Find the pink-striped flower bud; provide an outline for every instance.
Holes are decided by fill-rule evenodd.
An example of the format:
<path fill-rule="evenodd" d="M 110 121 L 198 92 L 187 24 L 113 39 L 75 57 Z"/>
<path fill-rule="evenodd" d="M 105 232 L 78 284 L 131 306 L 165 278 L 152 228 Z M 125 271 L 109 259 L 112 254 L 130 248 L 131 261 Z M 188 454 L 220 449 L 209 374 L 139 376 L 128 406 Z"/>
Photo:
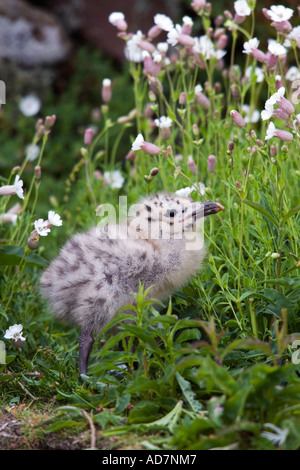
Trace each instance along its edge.
<path fill-rule="evenodd" d="M 241 24 L 245 21 L 246 17 L 247 16 L 241 16 L 237 14 L 235 14 L 234 19 L 235 23 L 240 24 Z"/>
<path fill-rule="evenodd" d="M 216 159 L 215 155 L 210 155 L 208 158 L 208 172 L 212 172 L 211 173 L 215 171 Z"/>
<path fill-rule="evenodd" d="M 267 58 L 266 54 L 260 50 L 258 49 L 252 49 L 251 55 L 257 60 L 262 63 L 266 62 Z"/>
<path fill-rule="evenodd" d="M 222 50 L 226 49 L 228 41 L 228 36 L 226 34 L 222 34 L 219 38 L 216 44 L 216 49 L 221 50 Z"/>
<path fill-rule="evenodd" d="M 275 82 L 276 90 L 278 90 L 283 87 L 284 87 L 284 84 L 280 75 L 276 75 L 275 78 Z"/>
<path fill-rule="evenodd" d="M 46 116 L 45 121 L 45 130 L 48 130 L 52 128 L 56 120 L 56 115 L 51 115 L 53 116 Z"/>
<path fill-rule="evenodd" d="M 279 99 L 281 100 L 276 101 L 276 103 L 282 111 L 288 115 L 292 115 L 295 111 L 295 109 L 292 103 L 284 97 L 283 96 Z"/>
<path fill-rule="evenodd" d="M 106 103 L 107 103 L 111 100 L 112 94 L 111 84 L 111 80 L 107 78 L 104 78 L 102 82 L 102 91 L 101 89 L 102 100 Z"/>
<path fill-rule="evenodd" d="M 216 27 L 218 27 L 222 25 L 223 21 L 223 16 L 221 15 L 219 15 L 215 18 L 214 23 Z"/>
<path fill-rule="evenodd" d="M 121 12 L 114 12 L 110 14 L 108 19 L 110 23 L 114 26 L 120 31 L 126 31 L 128 26 L 127 25 L 124 14 Z"/>
<path fill-rule="evenodd" d="M 290 116 L 282 110 L 279 108 L 274 110 L 273 109 L 272 117 L 280 120 L 284 121 L 288 120 Z"/>
<path fill-rule="evenodd" d="M 181 92 L 179 96 L 179 104 L 181 105 L 185 105 L 186 101 L 186 94 L 183 92 Z"/>
<path fill-rule="evenodd" d="M 153 25 L 149 30 L 147 35 L 149 39 L 153 39 L 157 37 L 162 31 L 162 29 L 157 25 Z"/>
<path fill-rule="evenodd" d="M 128 161 L 135 161 L 136 157 L 136 152 L 131 150 L 130 150 L 125 157 L 125 160 Z"/>
<path fill-rule="evenodd" d="M 195 94 L 195 98 L 198 104 L 204 109 L 209 109 L 210 107 L 210 102 L 209 100 L 204 93 L 200 92 Z"/>
<path fill-rule="evenodd" d="M 156 50 L 155 46 L 151 43 L 145 40 L 141 40 L 140 42 L 139 40 L 138 47 L 139 47 L 143 50 L 149 52 L 151 54 Z"/>
<path fill-rule="evenodd" d="M 224 12 L 224 16 L 228 19 L 231 20 L 233 19 L 233 15 L 232 14 L 229 10 L 225 10 Z"/>
<path fill-rule="evenodd" d="M 155 94 L 153 95 L 157 95 L 159 94 L 163 91 L 163 87 L 161 82 L 160 82 L 158 78 L 154 77 L 150 77 L 149 80 L 149 84 L 150 90 Z"/>
<path fill-rule="evenodd" d="M 84 134 L 84 144 L 86 145 L 90 145 L 92 141 L 93 137 L 93 130 L 90 128 L 86 129 L 86 130 Z"/>
<path fill-rule="evenodd" d="M 275 145 L 272 144 L 270 147 L 270 151 L 272 156 L 274 157 L 277 156 L 277 150 L 275 146 Z"/>
<path fill-rule="evenodd" d="M 267 57 L 267 67 L 272 70 L 277 66 L 278 61 L 278 57 L 273 54 L 268 54 Z"/>
<path fill-rule="evenodd" d="M 278 128 L 273 135 L 283 141 L 291 142 L 293 140 L 293 136 L 290 132 L 282 130 L 278 130 Z"/>
<path fill-rule="evenodd" d="M 230 112 L 231 118 L 232 116 L 233 121 L 237 126 L 242 128 L 246 126 L 246 123 L 242 116 L 235 110 L 233 110 Z"/>
<path fill-rule="evenodd" d="M 277 22 L 273 22 L 272 25 L 278 32 L 284 33 L 288 33 L 292 30 L 292 26 L 290 22 L 286 20 L 285 21 Z"/>
<path fill-rule="evenodd" d="M 158 155 L 162 151 L 159 147 L 154 144 L 145 141 L 143 135 L 139 134 L 133 143 L 132 146 L 131 150 L 136 151 L 140 150 L 141 149 L 145 151 L 147 153 L 154 156 Z"/>
<path fill-rule="evenodd" d="M 145 56 L 144 57 L 144 69 L 143 71 L 145 75 L 151 75 L 155 77 L 158 76 L 161 70 L 161 63 L 159 62 L 155 62 L 152 58 L 149 53 L 145 52 L 144 51 Z"/>
<path fill-rule="evenodd" d="M 200 12 L 198 11 L 206 7 L 206 0 L 193 0 L 191 4 L 192 9 L 196 12 Z"/>
<path fill-rule="evenodd" d="M 195 39 L 191 37 L 191 36 L 187 34 L 183 34 L 181 33 L 178 37 L 178 42 L 184 46 L 189 47 L 193 47 L 195 44 Z"/>
<path fill-rule="evenodd" d="M 197 173 L 197 166 L 195 162 L 192 157 L 193 156 L 188 156 L 188 166 L 193 175 L 196 175 Z"/>

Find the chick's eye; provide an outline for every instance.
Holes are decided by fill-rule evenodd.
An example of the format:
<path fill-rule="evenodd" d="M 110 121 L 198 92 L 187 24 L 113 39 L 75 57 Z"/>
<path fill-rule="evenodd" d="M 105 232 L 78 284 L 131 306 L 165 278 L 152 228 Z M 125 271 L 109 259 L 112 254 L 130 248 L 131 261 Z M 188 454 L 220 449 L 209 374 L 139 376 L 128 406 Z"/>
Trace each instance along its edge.
<path fill-rule="evenodd" d="M 166 215 L 170 217 L 174 217 L 176 215 L 176 211 L 174 210 L 169 210 Z"/>

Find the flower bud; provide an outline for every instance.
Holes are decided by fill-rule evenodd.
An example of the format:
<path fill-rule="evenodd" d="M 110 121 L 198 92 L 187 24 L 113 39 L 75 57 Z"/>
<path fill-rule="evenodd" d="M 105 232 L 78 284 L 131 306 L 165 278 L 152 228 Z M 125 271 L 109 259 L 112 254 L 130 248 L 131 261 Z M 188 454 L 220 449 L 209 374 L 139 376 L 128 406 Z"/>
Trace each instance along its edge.
<path fill-rule="evenodd" d="M 153 168 L 150 172 L 150 176 L 153 177 L 157 175 L 159 171 L 159 169 L 155 167 L 156 168 Z"/>
<path fill-rule="evenodd" d="M 185 105 L 186 101 L 186 94 L 183 92 L 181 92 L 179 98 L 179 104 L 181 105 Z"/>
<path fill-rule="evenodd" d="M 246 123 L 242 116 L 235 110 L 233 110 L 230 112 L 231 118 L 232 116 L 233 121 L 238 127 L 242 128 L 246 126 Z"/>
<path fill-rule="evenodd" d="M 199 126 L 197 124 L 193 124 L 192 129 L 192 130 L 194 136 L 199 136 L 200 132 L 199 130 Z"/>
<path fill-rule="evenodd" d="M 85 130 L 84 139 L 84 144 L 86 145 L 90 145 L 92 141 L 93 137 L 93 130 L 90 128 Z"/>
<path fill-rule="evenodd" d="M 192 157 L 193 156 L 189 156 L 188 159 L 188 166 L 193 175 L 196 175 L 197 173 L 197 166 L 195 162 Z"/>
<path fill-rule="evenodd" d="M 34 230 L 31 234 L 29 238 L 27 240 L 27 246 L 28 246 L 30 250 L 36 250 L 39 245 L 39 237 L 38 233 Z"/>
<path fill-rule="evenodd" d="M 208 170 L 209 172 L 213 172 L 215 171 L 216 159 L 215 155 L 210 155 L 208 158 Z"/>
<path fill-rule="evenodd" d="M 102 100 L 106 103 L 108 103 L 111 99 L 112 95 L 111 84 L 111 80 L 107 78 L 104 78 L 102 82 L 102 92 L 101 90 Z"/>
<path fill-rule="evenodd" d="M 35 167 L 34 172 L 35 179 L 38 181 L 41 179 L 41 165 L 40 167 L 39 165 Z"/>
<path fill-rule="evenodd" d="M 228 144 L 228 149 L 231 151 L 233 151 L 234 147 L 234 142 L 233 141 L 229 141 Z"/>

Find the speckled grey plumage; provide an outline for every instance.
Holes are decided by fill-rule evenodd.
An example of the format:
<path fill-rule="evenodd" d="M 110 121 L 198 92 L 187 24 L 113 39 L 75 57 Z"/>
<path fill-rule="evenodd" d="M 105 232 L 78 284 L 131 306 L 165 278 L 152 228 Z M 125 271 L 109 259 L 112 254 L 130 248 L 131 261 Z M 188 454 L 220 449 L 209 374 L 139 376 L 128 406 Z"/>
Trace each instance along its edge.
<path fill-rule="evenodd" d="M 133 303 L 140 281 L 147 287 L 154 285 L 150 297 L 160 300 L 166 299 L 172 292 L 185 284 L 199 269 L 206 252 L 201 237 L 196 239 L 196 248 L 187 251 L 186 246 L 188 234 L 194 230 L 194 224 L 200 213 L 203 217 L 203 203 L 192 203 L 189 199 L 177 197 L 173 195 L 159 194 L 142 201 L 127 225 L 109 225 L 105 227 L 96 227 L 84 233 L 77 234 L 70 239 L 61 250 L 58 256 L 43 274 L 40 283 L 41 292 L 50 303 L 55 315 L 59 318 L 68 320 L 82 329 L 79 340 L 79 367 L 81 373 L 85 373 L 89 354 L 93 343 L 93 333 L 98 333 L 122 306 Z M 214 209 L 207 209 L 207 213 L 215 213 L 224 208 L 216 203 L 210 203 Z"/>

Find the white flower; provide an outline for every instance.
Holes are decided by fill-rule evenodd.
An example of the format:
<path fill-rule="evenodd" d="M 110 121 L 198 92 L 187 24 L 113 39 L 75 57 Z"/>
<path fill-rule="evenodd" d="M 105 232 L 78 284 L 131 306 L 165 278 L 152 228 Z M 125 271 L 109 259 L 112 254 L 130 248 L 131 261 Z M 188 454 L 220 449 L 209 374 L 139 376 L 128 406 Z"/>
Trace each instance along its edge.
<path fill-rule="evenodd" d="M 160 63 L 162 61 L 162 57 L 160 53 L 158 51 L 154 51 L 152 55 L 153 57 L 153 61 L 156 63 Z"/>
<path fill-rule="evenodd" d="M 140 30 L 128 40 L 125 49 L 125 55 L 128 60 L 134 62 L 138 63 L 143 61 L 143 51 L 138 45 L 138 44 L 143 38 L 143 34 Z"/>
<path fill-rule="evenodd" d="M 48 221 L 52 224 L 50 225 L 56 226 L 60 226 L 62 225 L 62 221 L 60 216 L 53 211 L 51 209 L 48 213 Z"/>
<path fill-rule="evenodd" d="M 244 43 L 243 47 L 244 47 L 243 53 L 250 54 L 251 54 L 253 49 L 258 49 L 259 44 L 259 40 L 257 38 L 253 38 L 248 41 Z"/>
<path fill-rule="evenodd" d="M 274 108 L 273 107 L 273 103 L 268 100 L 267 100 L 265 104 L 265 108 L 262 112 L 261 115 L 261 119 L 263 120 L 267 120 L 271 118 L 272 117 Z"/>
<path fill-rule="evenodd" d="M 119 21 L 123 21 L 125 18 L 124 14 L 121 12 L 113 12 L 109 15 L 108 20 L 113 26 L 116 26 L 116 23 Z"/>
<path fill-rule="evenodd" d="M 192 18 L 188 16 L 184 16 L 182 19 L 184 25 L 189 26 L 193 26 L 194 23 L 193 22 Z"/>
<path fill-rule="evenodd" d="M 202 93 L 203 89 L 203 87 L 199 84 L 197 84 L 194 89 L 195 96 L 196 95 L 198 95 Z"/>
<path fill-rule="evenodd" d="M 125 180 L 120 171 L 116 170 L 112 171 L 108 171 L 104 172 L 104 175 L 103 175 L 105 183 L 111 187 L 113 189 L 118 189 L 122 187 Z"/>
<path fill-rule="evenodd" d="M 204 184 L 205 183 L 199 182 L 195 185 L 193 186 L 196 186 L 201 195 L 204 195 L 206 190 L 206 188 Z"/>
<path fill-rule="evenodd" d="M 286 55 L 287 51 L 287 50 L 285 47 L 274 40 L 269 40 L 268 49 L 269 52 L 275 56 L 279 56 Z"/>
<path fill-rule="evenodd" d="M 166 53 L 168 49 L 169 46 L 167 42 L 159 42 L 157 45 L 157 50 L 161 53 Z"/>
<path fill-rule="evenodd" d="M 276 130 L 275 126 L 273 122 L 270 122 L 270 123 L 267 129 L 266 133 L 265 140 L 267 140 L 271 139 L 274 135 Z"/>
<path fill-rule="evenodd" d="M 180 197 L 187 197 L 192 193 L 193 189 L 194 188 L 189 187 L 185 187 L 185 188 L 180 189 L 175 192 L 176 195 Z"/>
<path fill-rule="evenodd" d="M 143 136 L 140 132 L 136 138 L 132 145 L 132 146 L 131 150 L 136 151 L 140 150 L 145 141 Z"/>
<path fill-rule="evenodd" d="M 242 17 L 251 15 L 251 10 L 246 0 L 238 0 L 234 2 L 234 8 L 237 15 Z"/>
<path fill-rule="evenodd" d="M 273 433 L 268 431 L 263 431 L 261 435 L 270 441 L 275 445 L 282 447 L 286 439 L 289 432 L 289 430 L 287 429 L 281 429 L 273 424 L 271 423 L 266 423 L 264 426 L 269 428 L 276 432 Z"/>
<path fill-rule="evenodd" d="M 197 182 L 199 183 L 196 183 L 192 186 L 183 188 L 176 191 L 175 194 L 180 197 L 188 197 L 192 192 L 198 190 L 202 196 L 203 194 L 204 196 L 206 188 L 204 184 L 201 182 Z"/>
<path fill-rule="evenodd" d="M 26 156 L 28 160 L 29 161 L 33 161 L 37 159 L 40 153 L 40 147 L 36 144 L 31 144 L 26 147 Z"/>
<path fill-rule="evenodd" d="M 154 17 L 154 23 L 161 29 L 168 32 L 174 27 L 172 20 L 167 16 L 163 14 L 156 14 Z"/>
<path fill-rule="evenodd" d="M 267 102 L 272 104 L 273 105 L 283 97 L 285 93 L 285 89 L 284 87 L 280 87 L 267 101 Z"/>
<path fill-rule="evenodd" d="M 19 198 L 24 199 L 23 192 L 23 181 L 21 180 L 20 179 L 19 175 L 16 175 L 14 183 L 14 189 L 16 194 Z"/>
<path fill-rule="evenodd" d="M 260 112 L 257 110 L 256 109 L 252 111 L 251 118 L 250 117 L 250 106 L 246 104 L 245 103 L 242 107 L 242 109 L 245 113 L 246 115 L 244 118 L 245 122 L 247 123 L 252 122 L 250 123 L 255 123 L 259 121 L 260 116 Z"/>
<path fill-rule="evenodd" d="M 170 128 L 172 125 L 172 119 L 170 118 L 165 116 L 161 116 L 159 119 L 155 119 L 154 121 L 157 127 L 162 128 Z"/>
<path fill-rule="evenodd" d="M 104 87 L 110 87 L 111 85 L 111 79 L 107 78 L 105 78 L 104 80 L 103 78 L 102 85 Z"/>
<path fill-rule="evenodd" d="M 174 46 L 177 44 L 179 36 L 180 36 L 182 29 L 181 25 L 177 24 L 176 25 L 176 26 L 171 29 L 168 33 L 167 38 L 167 42 L 173 46 Z"/>
<path fill-rule="evenodd" d="M 261 83 L 264 79 L 264 74 L 262 69 L 258 67 L 255 67 L 254 71 L 252 66 L 250 66 L 246 69 L 245 74 L 245 76 L 250 79 L 253 73 L 256 78 L 256 82 L 259 83 Z"/>
<path fill-rule="evenodd" d="M 195 38 L 195 44 L 193 47 L 194 51 L 198 53 L 203 56 L 207 60 L 208 60 L 212 57 L 214 57 L 218 59 L 221 59 L 226 53 L 226 51 L 220 50 L 215 50 L 213 42 L 211 40 L 208 36 L 204 35 L 198 38 Z"/>
<path fill-rule="evenodd" d="M 41 106 L 41 102 L 38 97 L 32 94 L 31 94 L 21 99 L 21 100 L 19 104 L 19 108 L 22 113 L 27 117 L 36 115 L 39 111 Z"/>
<path fill-rule="evenodd" d="M 16 341 L 19 340 L 24 341 L 27 339 L 22 336 L 22 332 L 23 328 L 22 324 L 14 324 L 7 329 L 4 335 L 4 338 L 8 339 L 12 339 Z"/>
<path fill-rule="evenodd" d="M 288 35 L 289 39 L 292 40 L 299 41 L 300 39 L 300 26 L 297 26 L 292 29 Z"/>
<path fill-rule="evenodd" d="M 300 79 L 300 71 L 298 67 L 294 66 L 293 66 L 291 67 L 290 67 L 285 76 L 286 79 L 290 81 L 294 81 L 295 80 Z"/>
<path fill-rule="evenodd" d="M 268 11 L 267 9 L 267 12 L 273 22 L 280 22 L 289 20 L 293 15 L 294 12 L 291 8 L 287 8 L 282 5 L 272 5 Z"/>
<path fill-rule="evenodd" d="M 34 225 L 35 229 L 40 236 L 47 236 L 50 231 L 51 231 L 49 227 L 48 226 L 48 222 L 43 220 L 44 219 L 39 219 L 35 221 L 34 220 Z"/>

